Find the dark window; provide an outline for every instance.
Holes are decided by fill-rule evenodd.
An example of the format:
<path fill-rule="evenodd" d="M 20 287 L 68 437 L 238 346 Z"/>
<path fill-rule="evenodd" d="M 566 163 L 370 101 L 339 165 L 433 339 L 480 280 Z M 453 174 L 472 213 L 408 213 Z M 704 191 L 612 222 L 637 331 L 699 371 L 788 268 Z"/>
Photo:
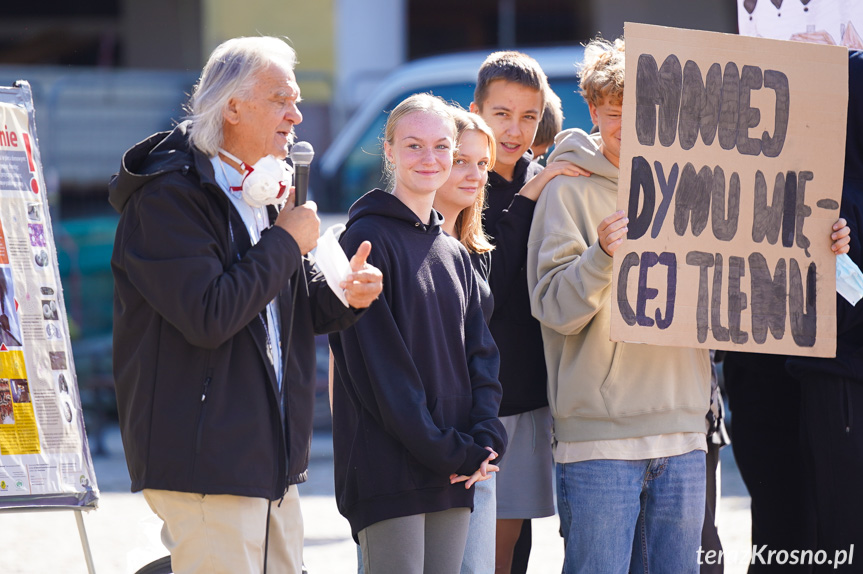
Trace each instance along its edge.
<path fill-rule="evenodd" d="M 517 0 L 516 5 L 516 14 L 515 33 L 517 46 L 538 46 L 580 43 L 589 39 L 595 34 L 595 30 L 590 29 L 590 2 L 583 0 Z"/>
<path fill-rule="evenodd" d="M 408 0 L 408 58 L 412 59 L 449 52 L 500 48 L 505 49 L 521 46 L 533 46 L 577 44 L 591 37 L 589 5 L 589 0 L 455 0 L 438 0 L 434 2 Z"/>
<path fill-rule="evenodd" d="M 408 20 L 409 60 L 442 53 L 486 48 L 497 44 L 498 10 L 498 0 L 436 0 L 432 2 L 421 0 L 408 0 Z"/>
<path fill-rule="evenodd" d="M 0 64 L 31 65 L 116 66 L 122 56 L 122 40 L 118 29 L 122 10 L 121 0 L 40 0 L 36 2 L 8 2 L 3 11 L 4 24 L 9 28 L 7 34 L 0 38 Z"/>
<path fill-rule="evenodd" d="M 119 16 L 121 0 L 40 0 L 36 2 L 10 2 L 3 9 L 4 18 L 42 18 L 49 14 L 51 17 L 68 16 L 80 17 L 85 16 L 105 16 L 114 17 Z"/>

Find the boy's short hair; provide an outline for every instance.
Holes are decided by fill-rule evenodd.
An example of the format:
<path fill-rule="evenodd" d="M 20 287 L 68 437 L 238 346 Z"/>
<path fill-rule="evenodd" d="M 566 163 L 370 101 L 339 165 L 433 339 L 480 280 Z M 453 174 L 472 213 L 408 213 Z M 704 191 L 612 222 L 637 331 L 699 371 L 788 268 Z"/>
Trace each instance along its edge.
<path fill-rule="evenodd" d="M 542 105 L 545 105 L 548 82 L 545 74 L 537 62 L 531 57 L 523 53 L 515 51 L 499 51 L 491 54 L 485 59 L 478 72 L 477 82 L 474 95 L 474 103 L 481 109 L 487 96 L 489 84 L 497 80 L 504 80 L 522 85 L 540 92 L 542 96 Z"/>
<path fill-rule="evenodd" d="M 581 94 L 587 103 L 597 106 L 607 100 L 612 103 L 621 103 L 623 98 L 624 80 L 625 46 L 623 38 L 619 38 L 611 42 L 602 38 L 594 38 L 585 47 L 583 62 L 579 67 Z"/>
<path fill-rule="evenodd" d="M 555 137 L 562 129 L 564 117 L 562 109 L 562 103 L 560 97 L 549 87 L 546 92 L 545 105 L 542 116 L 540 120 L 534 140 L 534 146 L 551 145 Z"/>

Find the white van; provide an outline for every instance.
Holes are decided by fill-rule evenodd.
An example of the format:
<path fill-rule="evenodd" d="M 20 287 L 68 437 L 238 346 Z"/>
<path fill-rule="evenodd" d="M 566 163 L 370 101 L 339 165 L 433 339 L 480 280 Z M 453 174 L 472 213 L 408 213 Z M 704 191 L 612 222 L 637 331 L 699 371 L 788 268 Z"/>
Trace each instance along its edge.
<path fill-rule="evenodd" d="M 372 96 L 355 113 L 334 140 L 317 165 L 318 177 L 311 193 L 321 212 L 345 213 L 355 200 L 371 189 L 384 186 L 382 175 L 381 140 L 388 112 L 409 95 L 421 92 L 430 92 L 467 109 L 473 98 L 477 71 L 489 52 L 468 52 L 434 57 L 411 62 L 399 68 L 385 79 Z M 579 94 L 575 64 L 582 61 L 583 47 L 520 49 L 537 60 L 547 75 L 552 88 L 562 100 L 565 119 L 564 128 L 579 127 L 588 131 L 592 126 L 587 106 Z"/>

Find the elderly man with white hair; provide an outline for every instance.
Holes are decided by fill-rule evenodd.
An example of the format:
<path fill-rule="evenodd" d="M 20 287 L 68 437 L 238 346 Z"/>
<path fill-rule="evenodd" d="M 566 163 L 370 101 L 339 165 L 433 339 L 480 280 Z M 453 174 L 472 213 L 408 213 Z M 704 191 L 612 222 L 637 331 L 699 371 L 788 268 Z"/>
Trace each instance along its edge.
<path fill-rule="evenodd" d="M 344 307 L 307 255 L 316 246 L 320 225 L 313 202 L 295 207 L 290 197 L 290 169 L 284 161 L 293 139 L 293 127 L 301 122 L 300 91 L 294 76 L 295 52 L 277 37 L 231 39 L 214 50 L 190 99 L 190 118 L 169 132 L 158 133 L 128 150 L 108 192 L 111 204 L 121 213 L 112 259 L 114 279 L 114 371 L 122 435 L 133 491 L 142 491 L 152 509 L 164 522 L 162 534 L 176 573 L 301 572 L 303 530 L 296 485 L 307 478 L 315 381 L 314 335 L 350 327 L 381 291 L 381 272 L 364 262 L 372 246 L 363 244 L 351 260 L 352 273 L 343 284 L 350 307 Z"/>

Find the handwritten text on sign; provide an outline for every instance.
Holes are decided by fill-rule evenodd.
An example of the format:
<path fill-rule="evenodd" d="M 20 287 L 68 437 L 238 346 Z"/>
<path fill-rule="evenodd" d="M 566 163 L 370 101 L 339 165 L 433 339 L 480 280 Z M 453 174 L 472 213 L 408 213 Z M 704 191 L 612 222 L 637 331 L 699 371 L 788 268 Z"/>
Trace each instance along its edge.
<path fill-rule="evenodd" d="M 835 353 L 835 261 L 829 247 L 831 226 L 839 215 L 847 94 L 847 53 L 841 49 L 701 32 L 626 24 L 626 93 L 624 100 L 619 206 L 630 219 L 627 240 L 614 256 L 612 339 L 670 345 L 823 356 Z M 824 86 L 830 86 L 831 98 L 826 106 Z"/>

